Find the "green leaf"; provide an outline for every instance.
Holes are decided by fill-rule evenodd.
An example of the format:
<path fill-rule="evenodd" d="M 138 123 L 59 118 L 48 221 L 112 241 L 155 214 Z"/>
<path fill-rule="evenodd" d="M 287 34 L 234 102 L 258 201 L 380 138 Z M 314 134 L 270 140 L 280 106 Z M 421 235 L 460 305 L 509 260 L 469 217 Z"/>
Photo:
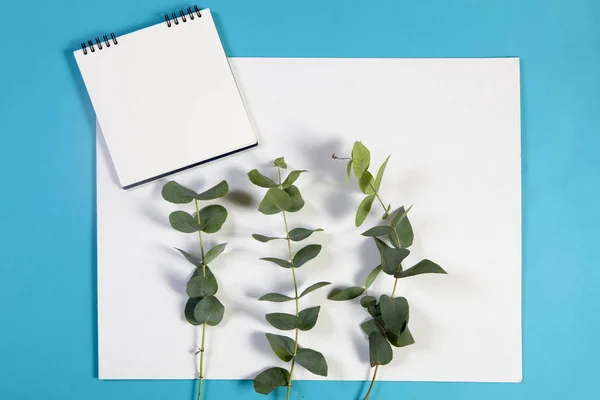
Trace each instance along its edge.
<path fill-rule="evenodd" d="M 252 234 L 252 237 L 256 240 L 260 242 L 264 243 L 268 242 L 272 240 L 285 239 L 285 238 L 276 237 L 272 237 L 259 234 Z"/>
<path fill-rule="evenodd" d="M 408 209 L 405 210 L 403 206 L 398 209 L 393 219 L 393 226 L 396 227 L 406 218 L 409 212 L 412 208 L 412 204 Z"/>
<path fill-rule="evenodd" d="M 370 361 L 371 367 L 378 365 L 385 365 L 391 362 L 393 356 L 393 352 L 390 344 L 378 330 L 369 334 L 369 347 Z"/>
<path fill-rule="evenodd" d="M 400 278 L 404 278 L 417 275 L 424 274 L 446 274 L 448 273 L 437 264 L 428 259 L 424 259 L 407 270 L 396 272 L 393 277 Z"/>
<path fill-rule="evenodd" d="M 277 302 L 285 302 L 290 301 L 295 299 L 293 298 L 282 294 L 276 293 L 267 293 L 259 298 L 258 300 L 262 301 Z"/>
<path fill-rule="evenodd" d="M 276 367 L 272 367 L 262 372 L 254 378 L 254 388 L 255 392 L 266 395 L 270 393 L 278 387 L 283 386 L 287 386 L 289 378 L 289 372 L 282 368 Z"/>
<path fill-rule="evenodd" d="M 186 212 L 182 211 L 173 211 L 169 216 L 169 221 L 172 227 L 176 230 L 185 233 L 192 233 L 197 232 L 200 228 L 196 220 L 191 215 Z"/>
<path fill-rule="evenodd" d="M 266 257 L 264 258 L 260 258 L 260 260 L 271 262 L 276 264 L 282 267 L 287 268 L 292 268 L 295 266 L 289 262 L 285 260 L 280 259 L 271 257 Z"/>
<path fill-rule="evenodd" d="M 361 202 L 357 210 L 355 221 L 355 226 L 360 227 L 367 217 L 371 209 L 372 204 L 375 198 L 375 195 L 367 195 Z"/>
<path fill-rule="evenodd" d="M 208 267 L 205 267 L 205 272 L 206 276 L 202 275 L 202 273 L 198 274 L 194 274 L 187 283 L 186 290 L 187 293 L 190 298 L 202 298 L 215 295 L 218 289 L 218 285 L 217 281 L 215 277 Z"/>
<path fill-rule="evenodd" d="M 375 193 L 374 186 L 374 179 L 372 175 L 369 171 L 365 171 L 361 176 L 358 181 L 359 188 L 363 193 L 369 195 L 369 194 L 373 194 Z"/>
<path fill-rule="evenodd" d="M 374 185 L 376 191 L 378 191 L 380 187 L 385 170 L 390 157 L 389 155 L 384 162 L 380 167 L 377 174 Z"/>
<path fill-rule="evenodd" d="M 287 362 L 292 361 L 295 345 L 294 340 L 285 336 L 267 333 L 266 334 L 267 339 L 271 347 L 274 352 L 282 361 Z"/>
<path fill-rule="evenodd" d="M 289 330 L 296 329 L 299 324 L 299 319 L 295 315 L 284 313 L 270 313 L 265 315 L 267 321 L 274 327 L 281 330 Z"/>
<path fill-rule="evenodd" d="M 335 301 L 343 301 L 353 299 L 363 294 L 365 290 L 364 288 L 356 286 L 346 288 L 342 290 L 336 289 L 329 293 L 328 299 Z"/>
<path fill-rule="evenodd" d="M 390 226 L 378 226 L 371 228 L 361 234 L 364 236 L 371 237 L 375 237 L 384 236 L 389 234 L 393 232 L 393 228 Z"/>
<path fill-rule="evenodd" d="M 185 306 L 184 313 L 184 315 L 187 321 L 191 324 L 197 326 L 202 324 L 201 322 L 197 321 L 195 317 L 194 316 L 194 310 L 196 306 L 200 301 L 202 299 L 198 298 L 189 298 Z"/>
<path fill-rule="evenodd" d="M 383 271 L 387 274 L 392 275 L 400 269 L 400 265 L 403 260 L 410 254 L 409 250 L 405 249 L 391 248 L 384 242 L 378 238 L 374 238 L 377 247 L 380 252 L 381 260 L 381 267 Z"/>
<path fill-rule="evenodd" d="M 223 206 L 217 205 L 210 205 L 203 208 L 199 211 L 200 219 L 200 226 L 202 231 L 209 234 L 219 231 L 226 220 L 228 215 L 227 210 Z"/>
<path fill-rule="evenodd" d="M 394 233 L 390 233 L 389 236 L 390 241 L 393 247 L 398 248 L 400 248 L 401 247 L 399 242 L 398 241 L 398 237 L 397 239 L 396 233 L 392 232 Z"/>
<path fill-rule="evenodd" d="M 298 323 L 297 328 L 303 331 L 307 331 L 313 328 L 317 322 L 318 316 L 320 309 L 320 305 L 315 307 L 311 307 L 303 310 L 299 312 L 298 317 Z"/>
<path fill-rule="evenodd" d="M 361 328 L 367 335 L 368 337 L 371 333 L 375 332 L 379 332 L 383 333 L 380 325 L 378 325 L 374 319 L 371 319 L 361 324 Z"/>
<path fill-rule="evenodd" d="M 305 170 L 292 170 L 282 184 L 283 189 L 287 188 L 293 184 L 299 177 L 301 173 L 306 172 L 308 172 Z"/>
<path fill-rule="evenodd" d="M 372 307 L 376 306 L 377 302 L 376 298 L 372 296 L 365 296 L 361 298 L 360 302 L 361 306 L 365 308 Z"/>
<path fill-rule="evenodd" d="M 386 335 L 387 338 L 392 345 L 396 347 L 404 347 L 415 343 L 415 341 L 408 327 L 399 335 L 395 335 L 389 331 Z"/>
<path fill-rule="evenodd" d="M 372 285 L 378 276 L 381 271 L 381 265 L 378 265 L 380 266 L 375 267 L 368 275 L 365 282 L 365 289 L 367 289 L 372 286 Z"/>
<path fill-rule="evenodd" d="M 296 268 L 300 267 L 317 256 L 320 252 L 322 247 L 321 245 L 312 244 L 305 247 L 301 249 L 294 255 L 292 263 Z"/>
<path fill-rule="evenodd" d="M 209 264 L 221 254 L 224 250 L 227 244 L 228 243 L 221 243 L 223 244 L 218 244 L 216 245 L 206 252 L 204 259 L 205 264 Z"/>
<path fill-rule="evenodd" d="M 251 182 L 256 185 L 260 187 L 267 188 L 274 188 L 278 186 L 279 185 L 269 178 L 261 174 L 257 169 L 254 169 L 248 173 L 248 176 Z"/>
<path fill-rule="evenodd" d="M 196 267 L 199 268 L 203 267 L 202 266 L 202 262 L 201 259 L 194 256 L 178 248 L 174 248 L 177 250 L 192 264 Z"/>
<path fill-rule="evenodd" d="M 397 246 L 401 248 L 406 248 L 410 247 L 413 243 L 414 239 L 414 233 L 411 225 L 407 215 L 410 210 L 412 206 L 405 211 L 403 206 L 400 208 L 394 219 L 394 223 L 400 242 Z"/>
<path fill-rule="evenodd" d="M 370 164 L 370 152 L 361 142 L 355 141 L 352 151 L 353 169 L 356 177 L 360 179 L 364 172 L 369 168 Z"/>
<path fill-rule="evenodd" d="M 284 160 L 284 157 L 280 157 L 276 159 L 275 158 L 273 165 L 277 167 L 279 167 L 283 169 L 287 169 L 287 165 Z"/>
<path fill-rule="evenodd" d="M 194 316 L 195 320 L 201 323 L 205 323 L 210 326 L 216 326 L 222 321 L 224 313 L 224 307 L 221 303 L 217 298 L 213 296 L 209 296 L 202 299 L 198 302 L 194 308 Z"/>
<path fill-rule="evenodd" d="M 354 160 L 350 159 L 347 165 L 346 178 L 346 184 L 348 184 L 349 183 L 352 169 L 353 161 Z"/>
<path fill-rule="evenodd" d="M 306 369 L 314 374 L 322 376 L 327 376 L 328 372 L 328 367 L 325 359 L 322 353 L 316 351 L 311 349 L 305 348 L 297 349 L 297 353 L 295 358 L 297 363 L 304 367 Z"/>
<path fill-rule="evenodd" d="M 381 219 L 384 220 L 388 218 L 390 209 L 391 209 L 391 204 L 389 204 L 384 213 Z"/>
<path fill-rule="evenodd" d="M 301 298 L 306 295 L 314 291 L 323 287 L 332 284 L 329 282 L 319 282 L 310 286 L 303 291 L 299 296 L 299 298 Z"/>
<path fill-rule="evenodd" d="M 386 330 L 398 336 L 406 326 L 409 314 L 409 306 L 405 297 L 398 297 L 393 299 L 389 296 L 385 295 L 381 295 L 380 300 L 381 315 L 385 324 Z"/>
<path fill-rule="evenodd" d="M 320 232 L 324 230 L 319 228 L 313 230 L 301 228 L 296 228 L 289 231 L 289 238 L 293 241 L 300 241 L 305 239 L 312 235 L 312 233 L 316 232 Z"/>
<path fill-rule="evenodd" d="M 285 191 L 279 188 L 270 188 L 265 195 L 259 206 L 258 210 L 262 213 L 266 215 L 271 215 L 276 214 L 282 211 L 288 211 L 292 205 L 292 200 L 289 194 Z"/>
<path fill-rule="evenodd" d="M 175 181 L 168 181 L 163 187 L 161 192 L 163 199 L 169 202 L 177 204 L 186 204 L 191 202 L 197 196 L 196 192 L 181 185 Z"/>
<path fill-rule="evenodd" d="M 301 195 L 299 189 L 295 185 L 291 185 L 291 186 L 283 190 L 291 197 L 291 206 L 284 211 L 290 212 L 296 212 L 303 208 L 305 203 Z"/>
<path fill-rule="evenodd" d="M 198 200 L 210 200 L 223 197 L 227 194 L 229 189 L 228 183 L 224 180 L 219 183 L 211 188 L 194 197 Z"/>

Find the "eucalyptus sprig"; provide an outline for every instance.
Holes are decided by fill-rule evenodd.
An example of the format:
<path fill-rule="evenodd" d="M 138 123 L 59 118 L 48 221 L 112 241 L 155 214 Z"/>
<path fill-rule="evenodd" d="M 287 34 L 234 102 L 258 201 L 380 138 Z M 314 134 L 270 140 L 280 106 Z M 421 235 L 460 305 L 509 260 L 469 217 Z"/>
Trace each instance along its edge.
<path fill-rule="evenodd" d="M 184 211 L 174 211 L 169 216 L 169 222 L 175 230 L 185 233 L 198 233 L 200 257 L 195 256 L 181 249 L 177 249 L 195 268 L 186 286 L 186 291 L 189 298 L 185 306 L 184 315 L 187 321 L 194 326 L 202 325 L 201 344 L 196 353 L 199 357 L 198 387 L 197 398 L 201 399 L 203 380 L 206 327 L 218 325 L 222 321 L 225 308 L 215 295 L 218 290 L 218 283 L 208 265 L 218 257 L 224 250 L 227 243 L 217 244 L 205 252 L 202 233 L 209 234 L 218 232 L 226 220 L 228 214 L 226 209 L 220 205 L 212 204 L 199 209 L 199 201 L 205 201 L 224 197 L 228 191 L 228 183 L 224 180 L 213 187 L 199 194 L 173 181 L 166 183 L 162 189 L 162 196 L 166 201 L 176 204 L 187 204 L 193 201 L 195 205 L 195 214 L 190 214 Z"/>
<path fill-rule="evenodd" d="M 292 243 L 302 241 L 321 229 L 296 228 L 289 231 L 286 213 L 293 213 L 302 209 L 305 204 L 299 190 L 294 183 L 305 170 L 292 170 L 282 182 L 280 170 L 288 168 L 282 156 L 276 159 L 273 164 L 277 169 L 277 182 L 265 176 L 255 169 L 247 174 L 253 184 L 268 189 L 257 210 L 266 215 L 282 214 L 285 230 L 285 237 L 276 237 L 254 234 L 252 238 L 264 243 L 274 240 L 286 240 L 289 256 L 287 260 L 273 257 L 266 257 L 260 259 L 290 270 L 292 275 L 294 290 L 293 296 L 277 293 L 267 293 L 258 299 L 262 301 L 279 302 L 295 301 L 295 314 L 273 313 L 266 314 L 266 319 L 274 328 L 285 331 L 295 330 L 295 339 L 280 335 L 266 333 L 266 337 L 274 353 L 284 362 L 291 362 L 289 371 L 279 367 L 272 367 L 263 371 L 254 378 L 254 391 L 263 394 L 268 394 L 279 386 L 287 386 L 286 400 L 290 398 L 294 368 L 297 363 L 312 373 L 323 376 L 327 376 L 328 367 L 325 358 L 320 352 L 299 346 L 299 331 L 307 331 L 313 328 L 317 322 L 320 306 L 299 310 L 299 299 L 320 288 L 329 285 L 329 282 L 318 282 L 309 286 L 299 294 L 295 270 L 317 256 L 321 250 L 321 246 L 316 244 L 307 245 L 293 254 Z"/>
<path fill-rule="evenodd" d="M 394 212 L 390 212 L 392 208 L 391 204 L 386 207 L 379 193 L 382 181 L 389 157 L 381 165 L 375 178 L 368 170 L 370 166 L 370 151 L 358 140 L 353 146 L 351 158 L 340 158 L 333 154 L 333 159 L 348 159 L 346 181 L 349 182 L 352 171 L 358 180 L 358 187 L 366 195 L 358 206 L 355 218 L 355 226 L 361 226 L 369 214 L 374 200 L 377 199 L 384 212 L 382 219 L 387 222 L 376 226 L 362 233 L 363 236 L 372 237 L 380 254 L 379 264 L 367 275 L 364 285 L 333 290 L 329 295 L 329 299 L 337 301 L 350 300 L 363 295 L 359 303 L 371 317 L 360 326 L 368 337 L 370 364 L 374 369 L 372 381 L 363 400 L 369 399 L 380 366 L 390 363 L 393 358 L 393 347 L 404 347 L 415 343 L 414 339 L 408 327 L 409 317 L 409 303 L 405 297 L 395 297 L 398 280 L 417 275 L 430 273 L 439 274 L 447 274 L 440 266 L 426 258 L 407 269 L 403 268 L 402 263 L 411 252 L 407 249 L 413 244 L 414 233 L 407 215 L 412 206 L 406 209 L 402 206 Z M 391 295 L 382 294 L 378 299 L 367 292 L 378 276 L 382 272 L 395 278 Z"/>

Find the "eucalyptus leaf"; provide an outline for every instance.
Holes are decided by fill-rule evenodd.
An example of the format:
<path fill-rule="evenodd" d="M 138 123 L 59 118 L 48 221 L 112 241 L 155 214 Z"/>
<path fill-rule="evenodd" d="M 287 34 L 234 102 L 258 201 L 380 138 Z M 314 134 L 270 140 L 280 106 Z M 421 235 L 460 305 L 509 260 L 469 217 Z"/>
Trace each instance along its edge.
<path fill-rule="evenodd" d="M 375 267 L 368 275 L 365 282 L 365 289 L 367 289 L 372 286 L 372 285 L 378 276 L 381 271 L 381 265 L 378 265 L 380 266 Z"/>
<path fill-rule="evenodd" d="M 365 296 L 361 298 L 360 303 L 362 307 L 366 308 L 375 306 L 377 304 L 377 300 L 375 297 L 371 296 Z"/>
<path fill-rule="evenodd" d="M 323 287 L 332 284 L 329 282 L 318 282 L 308 287 L 300 294 L 298 298 L 301 298 L 306 295 L 314 291 Z"/>
<path fill-rule="evenodd" d="M 405 219 L 412 208 L 412 204 L 408 209 L 405 210 L 403 206 L 399 208 L 395 215 L 393 219 L 392 226 L 396 227 Z"/>
<path fill-rule="evenodd" d="M 209 264 L 217 258 L 224 250 L 227 244 L 228 243 L 222 243 L 214 246 L 206 252 L 204 259 L 205 264 Z"/>
<path fill-rule="evenodd" d="M 196 274 L 192 277 L 191 277 L 186 286 L 186 290 L 187 294 L 190 298 L 202 298 L 215 295 L 218 289 L 218 285 L 217 281 L 215 277 L 209 269 L 205 267 L 205 275 L 200 274 Z"/>
<path fill-rule="evenodd" d="M 185 233 L 193 233 L 199 231 L 200 227 L 194 217 L 186 212 L 182 211 L 173 211 L 169 216 L 169 221 L 171 226 L 176 230 Z"/>
<path fill-rule="evenodd" d="M 379 332 L 383 334 L 383 332 L 381 326 L 377 324 L 377 322 L 373 319 L 371 319 L 366 321 L 361 324 L 361 329 L 365 332 L 367 336 L 374 332 Z"/>
<path fill-rule="evenodd" d="M 398 297 L 393 299 L 389 296 L 383 294 L 380 298 L 381 315 L 385 324 L 386 330 L 396 335 L 400 334 L 405 326 L 409 315 L 409 305 L 405 297 Z"/>
<path fill-rule="evenodd" d="M 270 188 L 265 195 L 259 206 L 258 210 L 262 213 L 266 215 L 271 215 L 276 214 L 282 211 L 286 211 L 290 209 L 292 205 L 292 200 L 289 194 L 285 191 L 279 188 Z"/>
<path fill-rule="evenodd" d="M 391 209 L 391 204 L 389 204 L 387 208 L 386 208 L 384 213 L 381 219 L 384 220 L 388 218 L 389 216 L 389 212 Z"/>
<path fill-rule="evenodd" d="M 254 390 L 258 393 L 267 395 L 268 394 L 278 387 L 283 386 L 287 386 L 289 379 L 289 372 L 282 368 L 276 367 L 272 367 L 262 372 L 254 378 Z"/>
<path fill-rule="evenodd" d="M 384 225 L 386 226 L 378 226 L 371 228 L 361 234 L 364 236 L 371 237 L 378 237 L 388 235 L 393 232 L 393 228 L 390 226 Z"/>
<path fill-rule="evenodd" d="M 410 210 L 411 206 L 408 210 L 404 210 L 404 207 L 401 207 L 396 214 L 394 220 L 394 224 L 399 240 L 397 247 L 404 248 L 408 248 L 413 244 L 414 238 L 414 233 L 408 217 L 407 215 Z"/>
<path fill-rule="evenodd" d="M 356 177 L 360 179 L 364 172 L 369 168 L 370 164 L 370 152 L 360 141 L 356 141 L 353 146 L 352 153 L 353 169 Z"/>
<path fill-rule="evenodd" d="M 393 352 L 390 344 L 378 330 L 369 334 L 369 351 L 371 368 L 377 365 L 385 365 L 391 362 L 393 356 Z"/>
<path fill-rule="evenodd" d="M 289 330 L 296 329 L 299 324 L 299 318 L 295 315 L 284 313 L 270 313 L 265 315 L 267 321 L 274 327 L 281 330 Z"/>
<path fill-rule="evenodd" d="M 377 174 L 374 184 L 375 191 L 379 191 L 380 186 L 382 181 L 385 170 L 390 157 L 389 155 L 384 162 L 380 167 Z"/>
<path fill-rule="evenodd" d="M 289 195 L 291 199 L 291 203 L 290 207 L 284 210 L 290 212 L 296 212 L 303 208 L 305 203 L 301 195 L 299 190 L 294 184 L 283 190 Z"/>
<path fill-rule="evenodd" d="M 376 193 L 374 185 L 375 181 L 372 175 L 369 171 L 365 171 L 361 176 L 358 181 L 359 188 L 363 193 L 368 195 Z"/>
<path fill-rule="evenodd" d="M 289 296 L 277 293 L 267 293 L 259 298 L 258 300 L 262 301 L 277 302 L 285 302 L 289 301 L 294 300 L 294 298 Z"/>
<path fill-rule="evenodd" d="M 285 336 L 267 333 L 266 334 L 267 339 L 271 347 L 274 352 L 282 361 L 287 362 L 292 361 L 295 346 L 295 342 L 290 338 Z"/>
<path fill-rule="evenodd" d="M 201 323 L 205 323 L 210 326 L 216 326 L 222 321 L 224 313 L 224 307 L 220 301 L 214 296 L 210 296 L 202 299 L 198 302 L 194 308 L 194 316 L 195 320 Z"/>
<path fill-rule="evenodd" d="M 256 185 L 260 187 L 269 188 L 274 188 L 278 186 L 278 184 L 269 178 L 261 174 L 257 169 L 254 169 L 248 173 L 248 176 L 251 182 Z"/>
<path fill-rule="evenodd" d="M 330 300 L 339 301 L 351 300 L 363 294 L 365 290 L 363 287 L 355 286 L 347 288 L 341 290 L 335 289 L 330 293 L 328 297 Z"/>
<path fill-rule="evenodd" d="M 371 209 L 372 204 L 375 198 L 375 195 L 367 195 L 361 202 L 358 207 L 355 219 L 355 226 L 360 227 L 367 217 Z"/>
<path fill-rule="evenodd" d="M 351 158 L 348 162 L 347 166 L 346 175 L 346 184 L 348 184 L 349 183 L 352 169 L 353 161 Z"/>
<path fill-rule="evenodd" d="M 282 188 L 284 189 L 290 187 L 299 177 L 301 173 L 306 172 L 308 172 L 305 170 L 294 170 L 293 172 L 292 170 L 282 184 Z"/>
<path fill-rule="evenodd" d="M 299 312 L 298 317 L 298 323 L 297 328 L 303 331 L 307 331 L 313 328 L 317 322 L 318 316 L 320 309 L 320 305 L 315 307 L 311 307 L 303 310 Z"/>
<path fill-rule="evenodd" d="M 446 274 L 448 273 L 437 264 L 428 259 L 424 259 L 407 270 L 396 272 L 393 277 L 400 278 L 404 278 L 417 275 L 424 274 Z"/>
<path fill-rule="evenodd" d="M 219 231 L 226 220 L 228 215 L 227 210 L 223 206 L 217 205 L 210 205 L 203 208 L 199 211 L 200 226 L 202 231 L 209 234 Z"/>
<path fill-rule="evenodd" d="M 272 240 L 284 239 L 286 238 L 275 237 L 267 236 L 259 234 L 252 234 L 252 237 L 256 240 L 260 242 L 264 243 L 268 242 Z"/>
<path fill-rule="evenodd" d="M 386 336 L 390 343 L 391 344 L 396 347 L 404 347 L 416 343 L 408 327 L 399 335 L 396 335 L 390 332 L 387 333 Z"/>
<path fill-rule="evenodd" d="M 283 169 L 287 169 L 287 165 L 285 162 L 284 157 L 280 157 L 276 159 L 275 158 L 273 165 L 277 167 L 279 167 Z"/>
<path fill-rule="evenodd" d="M 260 258 L 260 260 L 271 262 L 276 264 L 282 267 L 287 268 L 293 268 L 294 266 L 293 264 L 285 260 L 280 259 L 271 257 L 263 257 L 265 258 Z"/>
<path fill-rule="evenodd" d="M 187 321 L 191 324 L 197 326 L 202 324 L 202 322 L 200 322 L 195 318 L 194 314 L 194 310 L 196 306 L 200 301 L 202 299 L 198 298 L 189 298 L 185 306 L 184 313 L 184 315 Z"/>
<path fill-rule="evenodd" d="M 168 181 L 163 187 L 161 191 L 162 196 L 166 201 L 177 204 L 186 204 L 191 202 L 197 195 L 197 193 L 174 181 Z"/>
<path fill-rule="evenodd" d="M 305 239 L 312 235 L 312 233 L 316 232 L 320 232 L 324 230 L 319 228 L 313 230 L 302 228 L 296 228 L 289 231 L 289 236 L 290 240 L 295 241 L 300 241 Z"/>
<path fill-rule="evenodd" d="M 391 248 L 384 242 L 378 238 L 374 238 L 377 247 L 380 252 L 381 260 L 381 267 L 383 271 L 387 274 L 392 275 L 400 269 L 400 265 L 403 260 L 410 254 L 409 250 L 405 249 Z"/>
<path fill-rule="evenodd" d="M 229 190 L 228 183 L 224 180 L 219 183 L 211 188 L 195 196 L 196 200 L 211 200 L 223 197 L 227 194 Z"/>
<path fill-rule="evenodd" d="M 328 368 L 327 363 L 324 357 L 320 352 L 307 348 L 302 348 L 297 350 L 296 358 L 296 362 L 312 373 L 321 376 L 327 376 L 328 372 Z"/>
<path fill-rule="evenodd" d="M 320 253 L 322 246 L 320 245 L 313 244 L 305 247 L 301 249 L 294 255 L 292 263 L 294 267 L 300 267 L 309 261 L 313 259 Z"/>
<path fill-rule="evenodd" d="M 194 256 L 190 254 L 185 251 L 178 248 L 174 248 L 177 250 L 192 264 L 196 267 L 201 269 L 203 264 L 201 259 Z"/>

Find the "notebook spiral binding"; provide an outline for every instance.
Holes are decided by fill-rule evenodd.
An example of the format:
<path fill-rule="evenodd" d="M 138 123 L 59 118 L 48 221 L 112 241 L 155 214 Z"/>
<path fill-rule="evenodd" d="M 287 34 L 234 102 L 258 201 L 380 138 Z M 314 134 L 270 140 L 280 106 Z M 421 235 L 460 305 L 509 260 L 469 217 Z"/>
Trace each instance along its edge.
<path fill-rule="evenodd" d="M 113 45 L 118 45 L 118 41 L 114 33 L 110 33 L 110 39 L 107 35 L 103 35 L 102 39 L 97 36 L 93 41 L 88 39 L 87 44 L 81 41 L 81 47 L 85 56 L 90 52 L 94 52 L 97 50 L 102 50 L 111 46 L 111 41 Z M 176 12 L 172 12 L 170 17 L 168 13 L 164 14 L 164 18 L 169 28 L 174 24 L 177 25 L 181 22 L 185 23 L 189 20 L 187 19 L 194 20 L 196 14 L 200 19 L 202 16 L 198 7 L 194 4 L 193 9 L 187 6 L 187 17 L 185 11 L 182 9 L 179 10 L 179 17 Z M 101 43 L 104 42 L 104 45 Z"/>

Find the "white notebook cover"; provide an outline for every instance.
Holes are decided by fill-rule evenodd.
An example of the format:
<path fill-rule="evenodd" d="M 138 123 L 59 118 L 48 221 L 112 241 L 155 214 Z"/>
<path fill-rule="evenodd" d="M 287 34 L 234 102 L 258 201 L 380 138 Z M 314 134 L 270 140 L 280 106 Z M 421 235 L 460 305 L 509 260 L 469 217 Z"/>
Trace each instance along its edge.
<path fill-rule="evenodd" d="M 201 18 L 192 11 L 193 20 L 186 12 L 186 22 L 180 17 L 169 27 L 166 21 L 116 38 L 117 44 L 109 36 L 107 42 L 101 37 L 102 50 L 92 39 L 93 46 L 73 52 L 81 72 L 104 136 L 121 185 L 126 188 L 256 145 L 257 141 L 230 68 L 209 9 L 200 11 Z"/>
<path fill-rule="evenodd" d="M 309 169 L 296 181 L 307 204 L 300 212 L 288 214 L 289 227 L 324 228 L 292 249 L 315 242 L 324 245 L 320 255 L 296 271 L 300 290 L 317 281 L 329 281 L 341 286 L 360 285 L 380 258 L 373 241 L 360 233 L 381 222 L 381 206 L 374 204 L 370 217 L 360 229 L 354 226 L 354 214 L 362 198 L 354 179 L 345 185 L 346 163 L 332 160 L 331 153 L 347 157 L 355 140 L 362 140 L 371 150 L 374 171 L 391 154 L 382 184 L 382 199 L 395 206 L 415 204 L 409 216 L 416 235 L 408 264 L 427 257 L 442 265 L 449 275 L 423 275 L 400 280 L 397 293 L 407 297 L 411 305 L 410 328 L 417 343 L 395 350 L 394 361 L 379 370 L 378 380 L 395 380 L 516 382 L 521 380 L 521 212 L 519 59 L 234 59 L 230 61 L 245 101 L 261 134 L 261 147 L 127 191 L 120 190 L 101 140 L 97 158 L 97 192 L 99 375 L 101 379 L 194 379 L 198 371 L 196 352 L 202 330 L 187 323 L 182 315 L 186 299 L 185 285 L 194 269 L 173 247 L 199 255 L 198 235 L 175 232 L 169 225 L 168 214 L 177 209 L 190 211 L 191 204 L 177 206 L 161 199 L 161 186 L 171 178 L 200 192 L 226 178 L 232 193 L 216 202 L 226 205 L 230 216 L 219 233 L 205 236 L 205 246 L 228 242 L 225 252 L 210 265 L 219 282 L 218 296 L 226 308 L 222 324 L 206 329 L 205 376 L 209 379 L 250 379 L 269 366 L 290 367 L 274 355 L 263 333 L 291 334 L 271 328 L 263 314 L 271 312 L 294 312 L 293 303 L 269 303 L 256 300 L 266 292 L 293 294 L 291 271 L 260 260 L 260 256 L 284 258 L 288 248 L 280 240 L 264 244 L 251 239 L 252 232 L 281 237 L 284 226 L 281 215 L 265 216 L 256 210 L 265 190 L 252 185 L 245 174 L 255 167 L 274 178 L 273 158 L 283 156 L 292 169 Z M 315 329 L 300 333 L 300 345 L 321 351 L 329 363 L 329 377 L 316 376 L 297 366 L 293 379 L 370 380 L 367 339 L 358 325 L 368 316 L 356 300 L 337 303 L 326 299 L 329 286 L 302 298 L 300 308 L 322 305 Z M 373 294 L 391 293 L 393 278 L 382 274 L 369 292 Z M 252 197 L 246 208 L 235 202 L 242 192 Z"/>

